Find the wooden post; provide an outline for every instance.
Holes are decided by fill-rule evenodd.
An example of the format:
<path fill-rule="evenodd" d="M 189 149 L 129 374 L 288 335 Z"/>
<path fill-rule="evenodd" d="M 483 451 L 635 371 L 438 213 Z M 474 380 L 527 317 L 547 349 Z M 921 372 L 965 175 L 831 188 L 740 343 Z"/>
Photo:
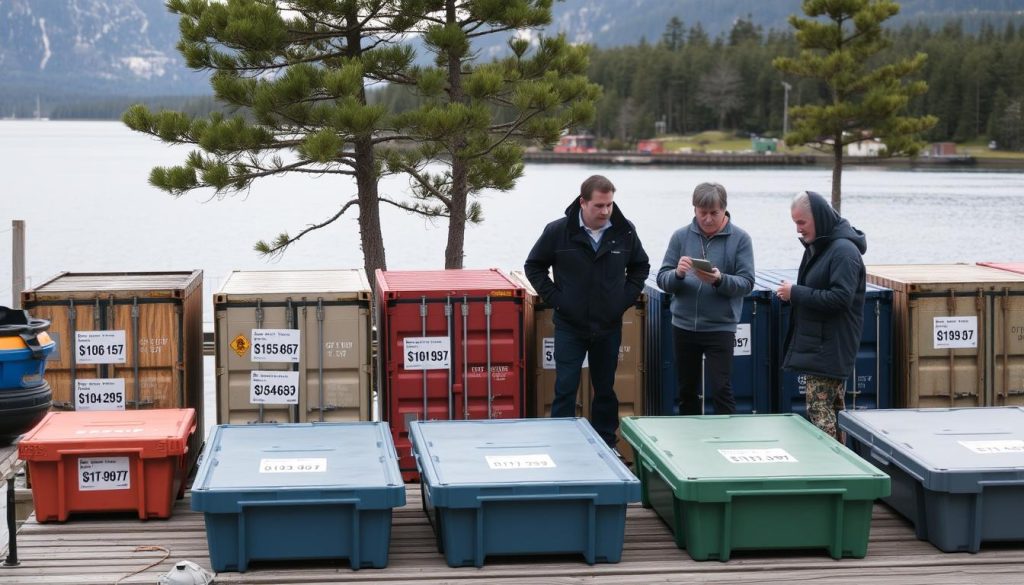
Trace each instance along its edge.
<path fill-rule="evenodd" d="M 12 308 L 19 309 L 21 306 L 20 296 L 25 287 L 25 224 L 24 220 L 12 220 Z"/>

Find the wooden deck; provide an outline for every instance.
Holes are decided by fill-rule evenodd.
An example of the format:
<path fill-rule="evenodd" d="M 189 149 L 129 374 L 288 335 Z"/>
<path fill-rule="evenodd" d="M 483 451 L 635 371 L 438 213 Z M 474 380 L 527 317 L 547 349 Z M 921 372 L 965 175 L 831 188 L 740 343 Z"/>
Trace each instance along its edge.
<path fill-rule="evenodd" d="M 985 547 L 980 554 L 944 553 L 915 538 L 911 525 L 884 505 L 875 505 L 868 556 L 864 559 L 832 560 L 825 551 L 791 552 L 735 552 L 730 562 L 696 562 L 674 545 L 669 530 L 653 512 L 632 504 L 628 510 L 624 553 L 621 563 L 589 566 L 579 557 L 489 558 L 483 568 L 449 568 L 436 548 L 433 533 L 422 511 L 418 486 L 409 486 L 407 505 L 394 511 L 389 568 L 351 571 L 345 561 L 254 563 L 247 573 L 218 573 L 216 584 L 244 584 L 413 583 L 427 585 L 446 583 L 515 585 L 530 583 L 566 584 L 731 583 L 786 583 L 822 581 L 831 584 L 883 585 L 888 584 L 964 585 L 969 584 L 1024 584 L 1024 543 Z M 0 568 L 0 583 L 5 585 L 46 584 L 138 583 L 152 584 L 178 560 L 188 559 L 210 569 L 202 515 L 190 510 L 187 498 L 178 502 L 171 520 L 142 522 L 129 518 L 73 519 L 64 524 L 38 524 L 31 518 L 18 533 L 19 568 Z M 133 576 L 129 575 L 155 562 L 159 563 Z"/>

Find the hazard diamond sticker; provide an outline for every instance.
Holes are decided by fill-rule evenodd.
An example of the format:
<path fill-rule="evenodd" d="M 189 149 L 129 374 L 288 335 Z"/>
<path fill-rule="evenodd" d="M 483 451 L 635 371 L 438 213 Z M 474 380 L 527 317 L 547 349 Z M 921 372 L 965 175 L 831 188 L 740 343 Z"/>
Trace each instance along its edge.
<path fill-rule="evenodd" d="M 231 341 L 230 346 L 239 357 L 243 357 L 250 348 L 250 343 L 247 338 L 240 334 Z"/>

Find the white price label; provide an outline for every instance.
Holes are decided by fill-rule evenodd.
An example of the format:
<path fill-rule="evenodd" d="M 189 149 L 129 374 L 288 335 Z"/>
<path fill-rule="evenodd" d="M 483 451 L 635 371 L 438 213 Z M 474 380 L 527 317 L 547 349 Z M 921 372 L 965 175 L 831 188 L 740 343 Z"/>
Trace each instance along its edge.
<path fill-rule="evenodd" d="M 977 348 L 978 338 L 977 316 L 956 316 L 954 317 L 933 317 L 933 349 Z"/>
<path fill-rule="evenodd" d="M 735 338 L 734 356 L 747 356 L 752 355 L 751 341 L 751 325 L 748 323 L 739 323 L 737 327 Z"/>
<path fill-rule="evenodd" d="M 327 458 L 265 458 L 260 460 L 259 467 L 259 473 L 323 473 L 327 471 Z"/>
<path fill-rule="evenodd" d="M 77 364 L 111 364 L 126 363 L 125 330 L 110 330 L 108 331 L 75 331 L 75 359 Z"/>
<path fill-rule="evenodd" d="M 298 404 L 299 372 L 295 371 L 266 371 L 252 370 L 250 378 L 250 404 Z"/>
<path fill-rule="evenodd" d="M 542 368 L 550 370 L 556 369 L 555 359 L 554 358 L 554 337 L 547 337 L 542 339 Z"/>
<path fill-rule="evenodd" d="M 556 465 L 548 454 L 525 454 L 521 455 L 511 455 L 485 456 L 489 468 L 497 470 L 506 469 L 532 469 L 555 468 Z"/>
<path fill-rule="evenodd" d="M 404 370 L 441 370 L 450 368 L 451 360 L 450 341 L 448 337 L 405 337 L 404 342 Z"/>
<path fill-rule="evenodd" d="M 783 449 L 777 448 L 769 449 L 719 449 L 718 452 L 727 460 L 731 463 L 745 464 L 750 463 L 795 463 L 799 461 Z"/>
<path fill-rule="evenodd" d="M 125 490 L 130 489 L 130 470 L 128 457 L 79 457 L 78 462 L 78 485 L 80 491 L 92 491 Z"/>
<path fill-rule="evenodd" d="M 300 363 L 300 346 L 301 332 L 296 329 L 252 329 L 251 334 L 251 362 Z"/>
<path fill-rule="evenodd" d="M 75 379 L 75 393 L 74 402 L 76 411 L 122 411 L 126 409 L 125 386 L 125 380 L 121 378 L 111 379 Z"/>
<path fill-rule="evenodd" d="M 1014 453 L 1019 454 L 1024 453 L 1024 440 L 991 440 L 989 441 L 958 441 L 959 444 L 977 454 L 1003 454 Z"/>

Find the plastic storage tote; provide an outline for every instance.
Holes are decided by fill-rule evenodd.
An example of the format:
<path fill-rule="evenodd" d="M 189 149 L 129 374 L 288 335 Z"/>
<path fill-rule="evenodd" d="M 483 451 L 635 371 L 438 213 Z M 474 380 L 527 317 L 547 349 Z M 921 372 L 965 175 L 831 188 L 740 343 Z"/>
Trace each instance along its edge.
<path fill-rule="evenodd" d="M 527 416 L 542 418 L 550 416 L 554 393 L 555 382 L 553 309 L 542 301 L 522 272 L 513 271 L 509 276 L 526 290 L 526 320 Z M 614 385 L 619 405 L 619 417 L 646 415 L 644 409 L 645 386 L 644 381 L 644 358 L 646 298 L 643 294 L 623 315 L 622 334 Z M 583 367 L 577 395 L 577 407 L 574 416 L 589 418 L 593 394 L 588 367 Z M 630 464 L 633 460 L 633 453 L 625 442 L 619 442 L 618 447 L 625 461 Z"/>
<path fill-rule="evenodd" d="M 840 413 L 839 422 L 854 450 L 866 459 L 882 467 L 892 478 L 892 493 L 885 501 L 915 524 L 916 536 L 947 552 L 960 551 L 977 552 L 983 542 L 1024 541 L 1024 434 L 1024 407 L 1003 407 L 999 408 L 911 409 L 847 412 Z"/>
<path fill-rule="evenodd" d="M 46 332 L 50 324 L 48 320 L 31 318 L 27 312 L 0 306 L 0 393 L 7 389 L 32 388 L 38 387 L 44 383 L 43 377 L 47 358 L 57 346 Z"/>
<path fill-rule="evenodd" d="M 885 287 L 868 283 L 865 292 L 862 333 L 851 378 L 846 383 L 845 406 L 848 410 L 886 408 L 892 407 L 892 327 L 893 291 Z M 771 293 L 774 330 L 773 334 L 775 353 L 772 357 L 774 375 L 772 397 L 774 412 L 806 414 L 806 389 L 803 376 L 796 372 L 782 370 L 785 356 L 783 344 L 789 327 L 790 305 Z M 773 292 L 785 280 L 796 282 L 799 270 L 791 269 L 759 271 L 756 274 L 757 283 Z"/>
<path fill-rule="evenodd" d="M 402 470 L 409 481 L 415 480 L 416 474 L 408 436 L 408 423 L 413 420 L 448 419 L 510 419 L 524 417 L 525 380 L 524 289 L 498 269 L 483 270 L 401 271 L 377 271 L 375 284 L 378 337 L 378 375 L 382 418 L 390 423 Z"/>
<path fill-rule="evenodd" d="M 486 557 L 493 555 L 582 554 L 588 564 L 619 561 L 622 553 L 627 503 L 639 500 L 640 484 L 585 419 L 551 418 L 495 421 L 416 421 L 409 425 L 417 463 L 420 469 L 424 505 L 449 566 L 482 566 Z"/>
<path fill-rule="evenodd" d="M 873 501 L 890 493 L 890 478 L 796 414 L 661 417 L 632 417 L 622 420 L 623 435 L 636 450 L 644 505 L 653 508 L 674 533 L 676 544 L 696 560 L 728 560 L 734 550 L 827 549 L 833 558 L 866 556 Z"/>
<path fill-rule="evenodd" d="M 37 387 L 0 390 L 0 447 L 11 443 L 21 434 L 31 429 L 45 417 L 51 405 L 52 395 L 50 386 L 45 381 Z"/>
<path fill-rule="evenodd" d="M 140 519 L 170 517 L 175 498 L 183 496 L 187 472 L 187 456 L 189 439 L 196 430 L 196 412 L 191 409 L 164 409 L 143 411 L 109 411 L 51 412 L 19 442 L 19 456 L 28 463 L 36 515 L 38 522 L 66 521 L 71 513 L 136 511 Z"/>
<path fill-rule="evenodd" d="M 755 281 L 755 287 L 744 300 L 737 336 L 732 368 L 732 387 L 738 413 L 768 413 L 771 407 L 772 349 L 771 291 Z M 670 306 L 673 295 L 662 290 L 653 277 L 647 280 L 644 291 L 647 302 L 645 337 L 646 369 L 646 415 L 670 415 L 678 413 L 676 402 L 677 386 L 672 319 Z M 704 414 L 713 414 L 713 406 L 709 396 L 704 396 Z"/>
<path fill-rule="evenodd" d="M 371 420 L 371 410 L 370 287 L 363 270 L 282 270 L 278 271 L 236 271 L 231 273 L 214 298 L 216 343 L 218 423 L 345 421 Z M 252 371 L 287 375 L 285 386 L 289 391 L 271 395 L 256 395 L 260 380 Z M 291 330 L 282 340 L 294 340 L 294 351 L 283 355 L 268 354 L 263 348 L 276 349 L 282 345 L 253 339 L 255 329 L 264 341 L 268 329 Z"/>
<path fill-rule="evenodd" d="M 222 425 L 215 427 L 192 488 L 192 509 L 204 513 L 212 569 L 219 571 L 245 571 L 253 560 L 348 559 L 353 569 L 387 566 L 392 508 L 405 505 L 405 490 L 387 423 L 314 423 L 268 425 Z"/>

